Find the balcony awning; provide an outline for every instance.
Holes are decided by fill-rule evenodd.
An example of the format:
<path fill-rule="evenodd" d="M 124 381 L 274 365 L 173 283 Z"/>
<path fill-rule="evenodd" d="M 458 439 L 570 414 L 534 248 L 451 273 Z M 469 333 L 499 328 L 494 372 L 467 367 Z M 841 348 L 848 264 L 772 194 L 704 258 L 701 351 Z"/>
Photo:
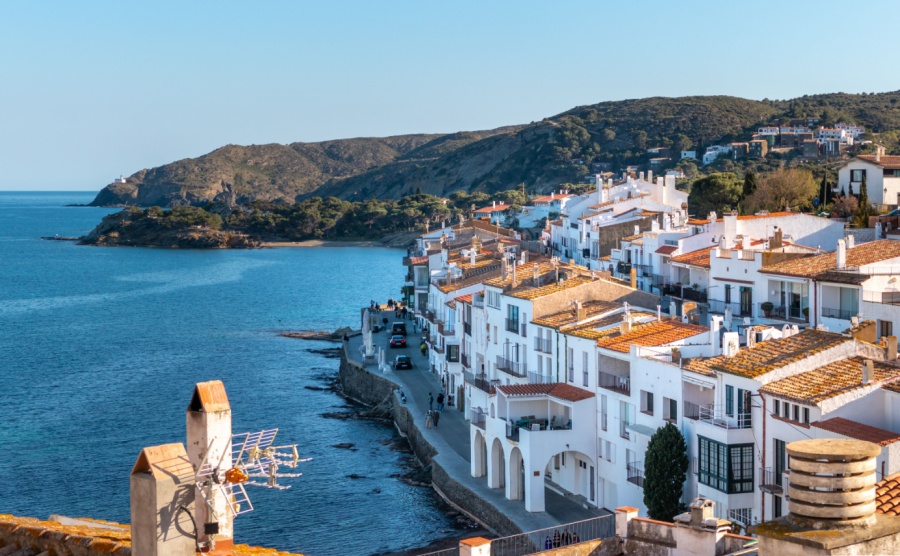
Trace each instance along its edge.
<path fill-rule="evenodd" d="M 648 426 L 637 424 L 628 424 L 625 428 L 630 431 L 631 431 L 650 437 L 656 432 L 656 429 Z"/>

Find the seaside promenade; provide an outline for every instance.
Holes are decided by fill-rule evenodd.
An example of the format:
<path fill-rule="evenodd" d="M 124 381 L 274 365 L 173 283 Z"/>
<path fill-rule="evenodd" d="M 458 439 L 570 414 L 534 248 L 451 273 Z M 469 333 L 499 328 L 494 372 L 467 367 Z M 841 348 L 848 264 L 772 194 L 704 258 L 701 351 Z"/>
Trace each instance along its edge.
<path fill-rule="evenodd" d="M 429 392 L 436 398 L 441 389 L 441 382 L 431 371 L 426 357 L 421 354 L 418 348 L 418 336 L 411 333 L 408 337 L 410 344 L 407 348 L 388 349 L 386 355 L 388 363 L 398 354 L 408 354 L 413 362 L 413 369 L 382 373 L 374 363 L 365 364 L 366 370 L 391 381 L 401 387 L 407 398 L 406 403 L 422 435 L 438 453 L 434 458 L 452 478 L 492 505 L 505 515 L 524 532 L 555 526 L 609 514 L 606 510 L 584 508 L 578 497 L 562 494 L 554 489 L 546 488 L 545 513 L 532 513 L 525 510 L 523 501 L 505 499 L 503 488 L 493 489 L 488 487 L 486 477 L 475 478 L 471 476 L 470 457 L 470 426 L 463 413 L 446 404 L 437 428 L 425 428 L 425 413 L 429 410 L 428 401 Z M 348 346 L 349 357 L 356 363 L 361 365 L 362 335 L 351 336 Z M 374 345 L 386 347 L 390 330 L 373 334 Z"/>

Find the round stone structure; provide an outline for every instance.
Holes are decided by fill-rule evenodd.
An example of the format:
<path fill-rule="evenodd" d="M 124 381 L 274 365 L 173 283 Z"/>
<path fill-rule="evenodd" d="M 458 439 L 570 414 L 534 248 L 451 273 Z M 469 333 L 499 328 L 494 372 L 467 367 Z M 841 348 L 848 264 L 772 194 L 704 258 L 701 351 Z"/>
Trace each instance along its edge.
<path fill-rule="evenodd" d="M 875 513 L 876 458 L 881 452 L 881 448 L 874 443 L 856 440 L 830 439 L 810 439 L 791 443 L 786 446 L 786 451 L 789 456 L 790 479 L 788 491 L 790 514 L 815 520 L 840 521 L 857 521 L 871 519 Z"/>

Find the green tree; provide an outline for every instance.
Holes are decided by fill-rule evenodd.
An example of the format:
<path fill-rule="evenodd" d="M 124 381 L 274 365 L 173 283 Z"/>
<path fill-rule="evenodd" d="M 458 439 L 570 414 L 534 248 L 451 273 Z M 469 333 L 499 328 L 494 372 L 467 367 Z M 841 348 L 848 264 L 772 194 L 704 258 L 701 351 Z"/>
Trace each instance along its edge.
<path fill-rule="evenodd" d="M 820 207 L 826 206 L 829 202 L 829 197 L 830 189 L 827 172 L 823 172 L 822 181 L 821 179 L 819 195 L 820 201 Z"/>
<path fill-rule="evenodd" d="M 742 189 L 741 180 L 734 173 L 714 173 L 692 182 L 688 201 L 690 213 L 699 217 L 704 217 L 711 211 L 728 211 L 736 208 L 741 199 Z"/>
<path fill-rule="evenodd" d="M 642 151 L 646 150 L 648 143 L 648 135 L 645 131 L 641 130 L 636 133 L 634 137 L 635 141 L 635 145 Z"/>
<path fill-rule="evenodd" d="M 681 501 L 687 470 L 689 465 L 686 442 L 681 432 L 670 422 L 663 427 L 659 428 L 650 439 L 645 455 L 643 491 L 649 518 L 670 522 L 682 509 Z"/>
<path fill-rule="evenodd" d="M 818 192 L 818 184 L 810 171 L 793 168 L 787 168 L 760 175 L 757 181 L 757 187 L 755 193 L 745 201 L 745 205 L 751 213 L 761 210 L 778 211 L 789 209 L 796 210 L 811 206 L 811 202 Z"/>
<path fill-rule="evenodd" d="M 872 213 L 872 208 L 868 200 L 867 187 L 867 181 L 864 173 L 859 189 L 858 202 L 858 208 L 856 213 L 853 218 L 852 226 L 858 228 L 864 228 L 868 227 L 869 217 Z"/>
<path fill-rule="evenodd" d="M 751 197 L 756 190 L 757 186 L 757 182 L 756 175 L 750 169 L 745 173 L 742 192 L 742 201 L 747 198 Z"/>

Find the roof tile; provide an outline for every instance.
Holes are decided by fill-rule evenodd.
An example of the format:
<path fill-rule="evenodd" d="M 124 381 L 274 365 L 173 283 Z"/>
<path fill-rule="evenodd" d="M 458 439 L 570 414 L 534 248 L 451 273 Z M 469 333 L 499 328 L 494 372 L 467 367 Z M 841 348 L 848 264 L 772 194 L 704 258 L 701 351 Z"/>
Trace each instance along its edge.
<path fill-rule="evenodd" d="M 900 441 L 900 434 L 861 423 L 857 422 L 841 417 L 835 417 L 830 419 L 812 423 L 812 426 L 821 429 L 850 438 L 872 442 L 883 447 L 894 443 Z M 892 491 L 888 493 L 892 496 L 897 496 L 900 492 L 900 485 L 898 485 L 896 494 Z"/>
<path fill-rule="evenodd" d="M 900 381 L 900 367 L 874 360 L 874 373 L 867 385 L 861 382 L 863 362 L 865 358 L 857 356 L 833 362 L 813 370 L 772 382 L 760 388 L 760 392 L 803 403 L 816 404 L 827 399 L 861 388 L 871 388 L 879 383 Z"/>
<path fill-rule="evenodd" d="M 708 327 L 684 323 L 677 319 L 667 319 L 634 326 L 627 334 L 615 334 L 609 337 L 598 340 L 597 345 L 602 348 L 625 353 L 629 352 L 631 344 L 646 347 L 663 346 L 689 337 L 708 332 Z"/>
<path fill-rule="evenodd" d="M 833 252 L 815 256 L 788 260 L 761 268 L 760 272 L 803 277 L 815 277 L 836 269 L 836 254 Z M 892 240 L 879 240 L 854 246 L 846 250 L 846 268 L 852 268 L 875 263 L 885 260 L 900 257 L 900 242 Z"/>
<path fill-rule="evenodd" d="M 544 383 L 540 384 L 530 384 L 500 385 L 495 388 L 506 395 L 512 397 L 516 396 L 525 397 L 546 395 L 569 401 L 575 402 L 595 397 L 595 393 L 564 383 Z"/>

